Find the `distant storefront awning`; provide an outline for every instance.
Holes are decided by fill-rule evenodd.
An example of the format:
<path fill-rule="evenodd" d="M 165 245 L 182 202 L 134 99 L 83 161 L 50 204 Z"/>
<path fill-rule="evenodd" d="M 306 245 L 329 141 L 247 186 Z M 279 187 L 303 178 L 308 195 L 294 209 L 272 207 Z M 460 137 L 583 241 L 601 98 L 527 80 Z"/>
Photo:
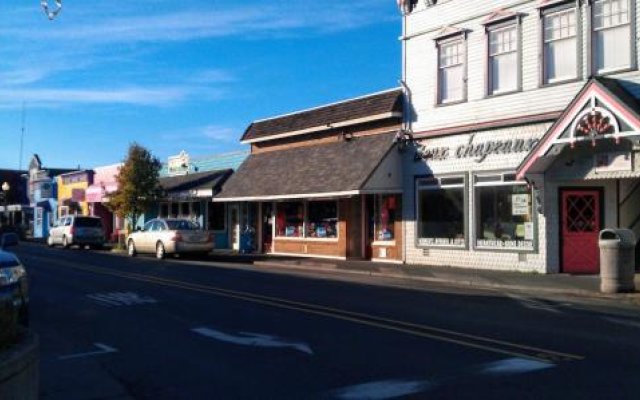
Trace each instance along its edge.
<path fill-rule="evenodd" d="M 250 155 L 224 186 L 221 193 L 215 196 L 214 201 L 248 201 L 271 200 L 294 198 L 314 198 L 352 196 L 363 193 L 390 192 L 400 192 L 402 187 L 400 158 L 394 144 L 395 133 L 389 133 L 362 137 L 358 137 L 326 144 L 292 148 L 284 150 L 265 152 Z"/>
<path fill-rule="evenodd" d="M 174 176 L 160 178 L 159 182 L 162 189 L 168 198 L 194 198 L 211 197 L 220 190 L 221 186 L 229 177 L 234 171 L 230 169 L 211 171 Z"/>

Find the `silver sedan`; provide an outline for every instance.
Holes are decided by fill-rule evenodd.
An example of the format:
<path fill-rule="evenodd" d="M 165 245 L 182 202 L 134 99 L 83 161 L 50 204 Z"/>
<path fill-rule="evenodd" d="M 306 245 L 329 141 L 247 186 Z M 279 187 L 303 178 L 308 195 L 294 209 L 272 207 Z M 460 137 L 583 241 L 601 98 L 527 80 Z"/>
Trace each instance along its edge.
<path fill-rule="evenodd" d="M 143 229 L 131 233 L 127 238 L 127 251 L 130 256 L 134 256 L 140 253 L 154 253 L 158 259 L 163 259 L 168 254 L 172 254 L 193 253 L 205 255 L 212 251 L 214 247 L 214 238 L 212 233 L 200 229 L 198 225 L 186 219 L 168 219 L 158 218 L 150 221 L 145 224 Z"/>

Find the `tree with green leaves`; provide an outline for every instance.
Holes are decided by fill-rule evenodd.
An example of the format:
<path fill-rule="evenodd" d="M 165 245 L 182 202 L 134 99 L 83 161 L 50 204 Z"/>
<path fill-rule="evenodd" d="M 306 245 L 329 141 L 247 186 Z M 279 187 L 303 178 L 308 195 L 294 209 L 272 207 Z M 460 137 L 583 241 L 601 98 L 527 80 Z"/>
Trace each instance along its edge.
<path fill-rule="evenodd" d="M 161 168 L 161 164 L 158 158 L 154 157 L 148 149 L 134 142 L 130 145 L 126 159 L 116 178 L 118 185 L 117 191 L 110 195 L 109 208 L 120 217 L 127 219 L 132 229 L 134 229 L 140 216 L 142 216 L 152 205 L 159 194 L 159 172 Z"/>

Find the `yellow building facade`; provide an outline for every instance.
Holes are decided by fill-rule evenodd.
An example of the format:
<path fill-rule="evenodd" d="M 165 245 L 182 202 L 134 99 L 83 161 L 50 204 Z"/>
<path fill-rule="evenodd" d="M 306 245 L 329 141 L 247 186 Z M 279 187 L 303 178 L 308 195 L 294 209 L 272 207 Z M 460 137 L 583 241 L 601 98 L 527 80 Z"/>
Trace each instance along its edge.
<path fill-rule="evenodd" d="M 57 176 L 58 198 L 58 216 L 63 217 L 67 215 L 89 215 L 89 205 L 87 201 L 86 194 L 87 189 L 93 182 L 93 171 L 87 170 L 79 170 Z"/>

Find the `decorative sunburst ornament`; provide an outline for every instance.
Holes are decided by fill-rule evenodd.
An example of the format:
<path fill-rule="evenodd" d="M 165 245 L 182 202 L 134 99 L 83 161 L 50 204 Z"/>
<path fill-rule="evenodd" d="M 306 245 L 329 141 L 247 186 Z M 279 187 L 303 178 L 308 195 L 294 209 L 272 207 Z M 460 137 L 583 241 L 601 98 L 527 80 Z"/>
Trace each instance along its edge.
<path fill-rule="evenodd" d="M 578 136 L 588 137 L 592 140 L 592 145 L 595 146 L 595 140 L 598 136 L 607 134 L 612 132 L 613 128 L 609 117 L 604 115 L 598 110 L 592 110 L 591 112 L 583 116 L 576 126 L 575 135 Z"/>
<path fill-rule="evenodd" d="M 45 14 L 48 18 L 50 20 L 51 20 L 55 19 L 62 9 L 62 0 L 55 0 L 55 8 L 51 7 L 50 9 L 49 5 L 49 1 L 47 0 L 41 0 L 41 6 Z"/>

